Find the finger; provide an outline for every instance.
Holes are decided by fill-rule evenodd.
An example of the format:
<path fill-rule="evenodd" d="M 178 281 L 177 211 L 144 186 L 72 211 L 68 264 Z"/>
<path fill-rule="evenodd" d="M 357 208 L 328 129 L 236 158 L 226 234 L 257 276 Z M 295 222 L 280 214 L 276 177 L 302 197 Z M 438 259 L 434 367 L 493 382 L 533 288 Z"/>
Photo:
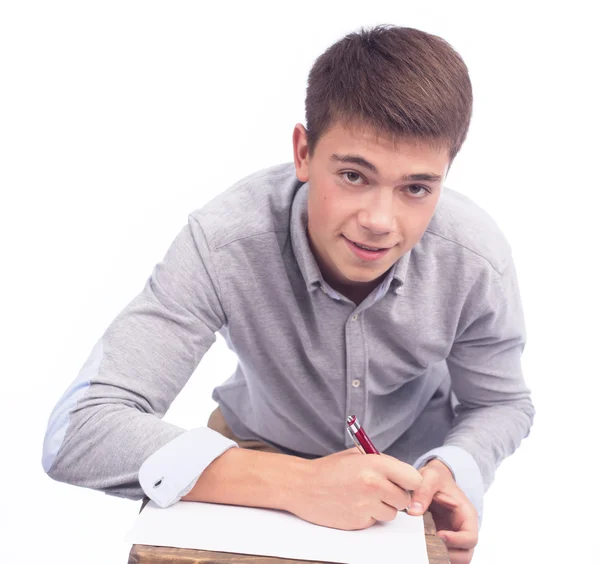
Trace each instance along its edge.
<path fill-rule="evenodd" d="M 454 523 L 450 532 L 452 537 L 456 536 L 457 547 L 471 549 L 477 544 L 479 527 L 477 511 L 469 502 L 464 502 L 456 509 L 452 510 L 452 515 Z M 461 535 L 470 535 L 470 538 L 474 538 L 474 542 L 467 541 L 463 544 Z"/>
<path fill-rule="evenodd" d="M 387 478 L 398 486 L 406 490 L 414 490 L 420 486 L 423 480 L 423 478 L 419 472 L 412 466 L 387 455 L 381 455 L 377 458 L 384 464 L 384 472 Z"/>
<path fill-rule="evenodd" d="M 451 564 L 470 564 L 473 556 L 473 550 L 449 549 L 448 552 L 449 559 Z"/>
<path fill-rule="evenodd" d="M 393 507 L 398 511 L 403 511 L 408 507 L 411 501 L 411 494 L 404 489 L 389 481 L 385 481 L 381 486 L 382 489 L 381 500 L 388 505 Z"/>
<path fill-rule="evenodd" d="M 454 509 L 459 507 L 459 502 L 453 497 L 445 493 L 440 491 L 433 496 L 433 500 L 443 506 L 450 509 Z"/>
<path fill-rule="evenodd" d="M 436 493 L 437 475 L 435 472 L 425 472 L 422 478 L 422 482 L 412 493 L 412 500 L 408 509 L 408 512 L 412 515 L 422 515 L 429 507 L 433 498 Z"/>
<path fill-rule="evenodd" d="M 378 521 L 384 521 L 386 522 L 394 520 L 398 514 L 398 510 L 394 507 L 382 502 L 380 502 L 376 507 L 373 513 L 372 517 Z"/>
<path fill-rule="evenodd" d="M 445 530 L 437 531 L 437 535 L 443 539 L 448 548 L 464 549 L 466 550 L 475 548 L 478 538 L 478 532 L 470 530 L 451 531 Z"/>

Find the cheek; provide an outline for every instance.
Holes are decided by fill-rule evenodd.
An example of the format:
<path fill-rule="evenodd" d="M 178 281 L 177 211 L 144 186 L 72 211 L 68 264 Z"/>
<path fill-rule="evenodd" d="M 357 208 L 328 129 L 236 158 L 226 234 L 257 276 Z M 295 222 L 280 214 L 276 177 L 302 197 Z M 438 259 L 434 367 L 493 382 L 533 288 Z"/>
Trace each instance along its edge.
<path fill-rule="evenodd" d="M 332 229 L 333 221 L 331 207 L 331 196 L 320 193 L 318 194 L 312 194 L 308 202 L 308 211 L 312 234 L 317 240 L 322 242 L 330 237 L 330 233 Z"/>
<path fill-rule="evenodd" d="M 320 222 L 320 227 L 323 231 L 327 231 L 329 235 L 330 233 L 340 227 L 339 226 L 339 210 L 330 197 L 324 197 L 319 203 L 318 217 Z"/>
<path fill-rule="evenodd" d="M 407 210 L 400 221 L 401 229 L 406 240 L 416 242 L 423 234 L 429 224 L 435 208 L 435 203 L 426 208 L 415 210 L 416 209 Z"/>
<path fill-rule="evenodd" d="M 344 225 L 344 218 L 347 217 L 344 200 L 337 195 L 331 190 L 327 191 L 323 190 L 317 194 L 309 203 L 310 218 L 314 218 L 315 222 L 314 226 L 320 231 L 330 233 L 338 230 Z"/>

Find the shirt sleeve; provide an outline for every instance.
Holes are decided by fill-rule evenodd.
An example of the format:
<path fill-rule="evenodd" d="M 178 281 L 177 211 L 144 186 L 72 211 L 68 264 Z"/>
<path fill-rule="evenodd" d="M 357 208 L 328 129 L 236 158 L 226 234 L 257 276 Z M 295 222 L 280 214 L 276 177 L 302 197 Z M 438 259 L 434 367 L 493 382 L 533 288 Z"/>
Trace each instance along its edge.
<path fill-rule="evenodd" d="M 522 439 L 528 435 L 533 421 L 534 411 L 529 390 L 524 381 L 521 366 L 521 356 L 525 343 L 525 327 L 517 279 L 513 263 L 510 259 L 502 272 L 491 269 L 485 273 L 474 287 L 467 300 L 454 343 L 447 360 L 453 390 L 459 403 L 456 408 L 456 416 L 443 445 L 461 448 L 474 459 L 481 473 L 484 491 L 488 489 L 493 480 L 495 471 L 500 462 L 515 451 Z"/>
<path fill-rule="evenodd" d="M 203 231 L 195 218 L 191 218 L 172 243 L 162 261 L 156 265 L 140 294 L 131 301 L 110 325 L 96 345 L 77 377 L 56 405 L 50 417 L 44 441 L 42 463 L 45 471 L 56 480 L 132 499 L 141 499 L 145 493 L 162 505 L 173 502 L 213 459 L 233 444 L 208 428 L 188 432 L 161 419 L 184 386 L 206 352 L 215 340 L 215 334 L 227 321 L 217 276 Z"/>
<path fill-rule="evenodd" d="M 475 459 L 466 451 L 459 447 L 449 445 L 433 449 L 420 457 L 415 461 L 414 466 L 418 469 L 424 466 L 428 462 L 433 459 L 439 459 L 449 468 L 453 475 L 455 481 L 458 486 L 464 493 L 476 509 L 478 516 L 479 527 L 481 527 L 483 515 L 483 507 L 484 487 L 481 473 Z"/>
<path fill-rule="evenodd" d="M 146 459 L 140 468 L 139 481 L 146 495 L 159 506 L 164 508 L 178 501 L 192 489 L 200 475 L 211 462 L 230 448 L 239 446 L 235 442 L 221 435 L 212 429 L 204 427 L 193 429 L 182 434 L 160 448 Z"/>

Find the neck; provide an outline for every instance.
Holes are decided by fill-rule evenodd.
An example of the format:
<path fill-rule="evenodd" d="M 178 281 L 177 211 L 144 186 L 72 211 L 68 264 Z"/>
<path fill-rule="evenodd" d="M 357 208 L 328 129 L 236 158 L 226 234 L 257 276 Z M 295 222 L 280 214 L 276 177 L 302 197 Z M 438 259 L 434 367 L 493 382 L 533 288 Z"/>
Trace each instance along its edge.
<path fill-rule="evenodd" d="M 365 283 L 351 283 L 347 284 L 340 282 L 331 281 L 326 278 L 331 287 L 358 305 L 377 287 L 385 276 L 385 273 L 384 275 L 375 280 Z"/>
<path fill-rule="evenodd" d="M 387 273 L 372 281 L 361 283 L 339 280 L 334 273 L 321 258 L 320 254 L 316 250 L 312 242 L 309 230 L 307 226 L 306 231 L 309 246 L 317 264 L 325 281 L 335 290 L 358 305 L 373 291 L 385 277 Z"/>

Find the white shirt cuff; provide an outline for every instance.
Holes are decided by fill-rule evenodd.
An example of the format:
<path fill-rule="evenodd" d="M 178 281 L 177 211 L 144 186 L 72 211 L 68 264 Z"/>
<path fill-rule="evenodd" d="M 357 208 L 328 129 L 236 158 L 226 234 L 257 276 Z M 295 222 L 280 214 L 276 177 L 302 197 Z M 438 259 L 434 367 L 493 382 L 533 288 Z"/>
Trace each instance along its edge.
<path fill-rule="evenodd" d="M 483 504 L 484 488 L 482 475 L 478 465 L 472 455 L 462 448 L 452 445 L 446 445 L 431 450 L 417 459 L 413 465 L 418 469 L 434 458 L 440 459 L 451 471 L 458 486 L 465 494 L 477 511 L 478 517 L 479 527 L 481 527 L 483 512 Z"/>
<path fill-rule="evenodd" d="M 230 448 L 239 446 L 235 442 L 207 427 L 203 427 L 186 431 L 160 448 L 146 459 L 140 468 L 138 478 L 141 486 L 147 496 L 159 506 L 164 508 L 177 502 L 192 489 L 200 475 L 211 462 Z"/>

